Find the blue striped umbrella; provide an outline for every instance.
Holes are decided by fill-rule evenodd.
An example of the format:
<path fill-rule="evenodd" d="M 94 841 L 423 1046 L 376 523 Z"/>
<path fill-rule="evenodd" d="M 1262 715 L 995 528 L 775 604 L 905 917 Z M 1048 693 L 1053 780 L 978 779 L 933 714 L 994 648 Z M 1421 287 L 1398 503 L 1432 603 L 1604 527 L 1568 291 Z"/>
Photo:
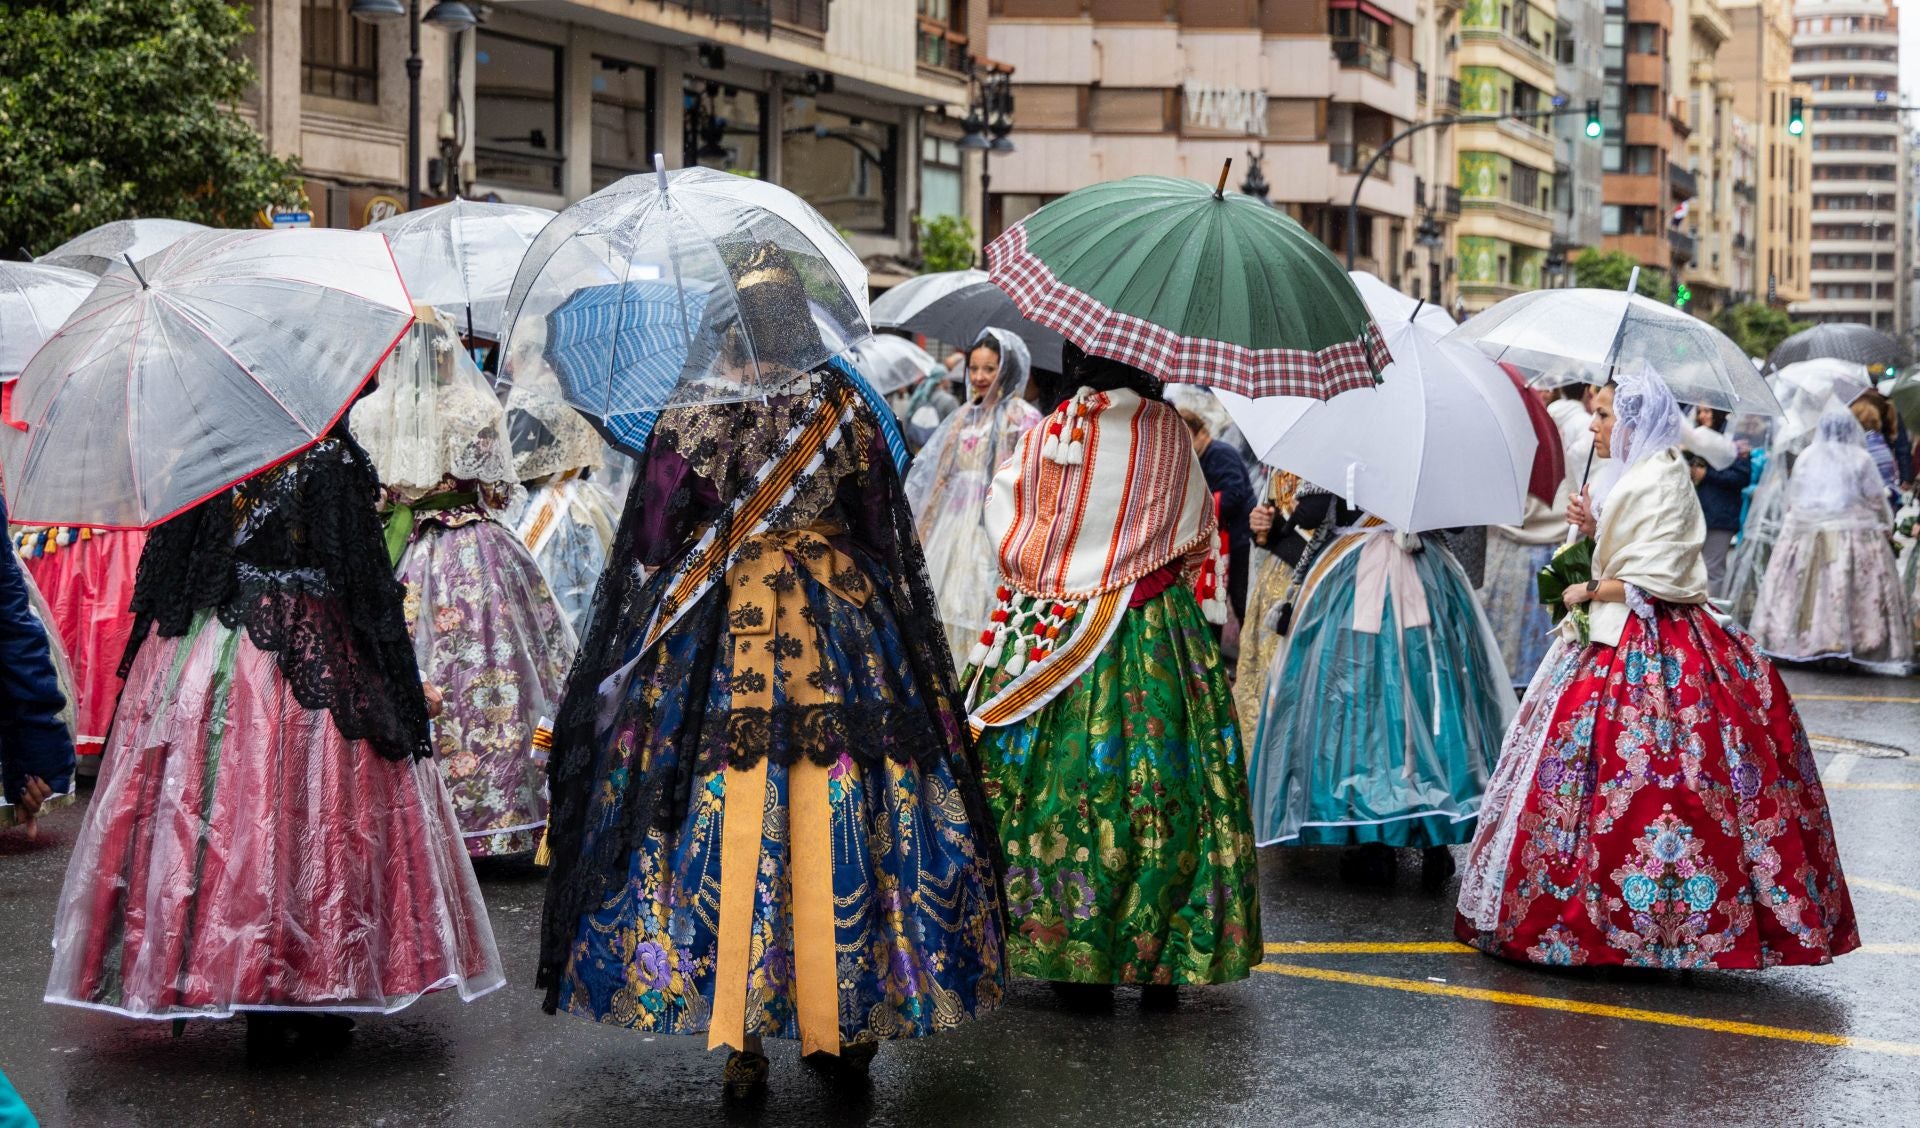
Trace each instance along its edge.
<path fill-rule="evenodd" d="M 596 285 L 573 292 L 548 314 L 545 356 L 560 380 L 567 400 L 607 419 L 670 402 L 687 366 L 692 343 L 700 332 L 708 294 L 683 284 L 649 280 Z"/>

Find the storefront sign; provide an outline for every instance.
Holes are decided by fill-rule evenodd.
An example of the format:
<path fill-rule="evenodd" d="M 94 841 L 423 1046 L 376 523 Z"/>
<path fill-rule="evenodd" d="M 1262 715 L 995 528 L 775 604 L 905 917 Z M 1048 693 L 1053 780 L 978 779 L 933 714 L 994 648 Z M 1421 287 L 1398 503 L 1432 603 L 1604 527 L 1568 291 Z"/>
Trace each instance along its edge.
<path fill-rule="evenodd" d="M 366 201 L 359 226 L 364 226 L 399 215 L 406 210 L 403 202 L 397 197 L 387 194 L 378 194 Z"/>

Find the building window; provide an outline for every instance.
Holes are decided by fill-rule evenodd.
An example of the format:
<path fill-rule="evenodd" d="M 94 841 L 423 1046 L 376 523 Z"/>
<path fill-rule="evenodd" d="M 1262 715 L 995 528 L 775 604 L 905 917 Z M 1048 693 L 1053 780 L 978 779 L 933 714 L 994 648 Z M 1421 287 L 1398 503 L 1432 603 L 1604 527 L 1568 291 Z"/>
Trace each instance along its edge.
<path fill-rule="evenodd" d="M 1653 114 L 1659 112 L 1659 91 L 1657 86 L 1640 84 L 1627 87 L 1627 111 L 1636 114 Z"/>
<path fill-rule="evenodd" d="M 968 49 L 966 0 L 917 0 L 918 25 L 916 43 L 916 57 L 920 64 L 954 71 L 965 70 Z"/>
<path fill-rule="evenodd" d="M 682 94 L 684 114 L 683 163 L 687 168 L 698 165 L 760 176 L 766 176 L 766 94 L 742 90 L 716 81 L 689 76 L 685 81 Z"/>
<path fill-rule="evenodd" d="M 814 98 L 789 94 L 783 102 L 781 163 L 783 184 L 808 201 L 836 226 L 860 234 L 891 235 L 896 232 L 897 126 L 822 109 Z"/>
<path fill-rule="evenodd" d="M 562 53 L 559 47 L 482 30 L 476 33 L 475 153 L 478 179 L 486 183 L 549 192 L 561 190 L 563 121 L 561 97 Z"/>
<path fill-rule="evenodd" d="M 1652 175 L 1656 173 L 1659 163 L 1659 151 L 1656 147 L 1635 145 L 1626 147 L 1623 172 L 1630 175 Z"/>
<path fill-rule="evenodd" d="M 1390 76 L 1392 67 L 1392 26 L 1351 5 L 1343 7 L 1333 7 L 1329 13 L 1329 32 L 1333 40 L 1334 54 L 1342 66 L 1366 69 L 1382 77 Z"/>
<path fill-rule="evenodd" d="M 303 0 L 301 11 L 301 77 L 303 93 L 371 104 L 378 103 L 378 26 L 351 18 L 348 0 Z"/>
<path fill-rule="evenodd" d="M 1634 23 L 1627 26 L 1627 50 L 1629 54 L 1650 55 L 1660 54 L 1660 29 L 1657 24 L 1643 23 Z"/>
<path fill-rule="evenodd" d="M 592 79 L 591 136 L 592 185 L 595 191 L 627 175 L 649 170 L 654 147 L 653 72 L 649 67 L 595 55 Z"/>
<path fill-rule="evenodd" d="M 1604 205 L 1601 210 L 1601 225 L 1602 233 L 1606 235 L 1617 235 L 1621 233 L 1621 207 L 1614 205 Z"/>
<path fill-rule="evenodd" d="M 955 140 L 928 135 L 922 138 L 922 150 L 919 215 L 929 219 L 940 216 L 964 217 L 961 152 Z"/>

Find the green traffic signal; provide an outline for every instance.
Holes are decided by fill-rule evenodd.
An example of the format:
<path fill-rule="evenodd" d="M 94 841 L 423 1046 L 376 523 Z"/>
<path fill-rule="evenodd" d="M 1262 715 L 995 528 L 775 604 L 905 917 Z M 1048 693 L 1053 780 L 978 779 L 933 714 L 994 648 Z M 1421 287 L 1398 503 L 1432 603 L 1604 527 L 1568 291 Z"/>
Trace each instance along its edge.
<path fill-rule="evenodd" d="M 1791 97 L 1787 129 L 1790 135 L 1799 136 L 1805 132 L 1804 105 L 1806 101 L 1801 97 Z"/>
<path fill-rule="evenodd" d="M 1584 129 L 1586 136 L 1591 139 L 1598 139 L 1605 130 L 1600 115 L 1600 104 L 1598 99 L 1589 99 L 1586 103 L 1586 121 Z"/>
<path fill-rule="evenodd" d="M 1691 290 L 1686 284 L 1681 283 L 1676 286 L 1675 299 L 1674 303 L 1677 308 L 1684 308 L 1691 300 Z"/>

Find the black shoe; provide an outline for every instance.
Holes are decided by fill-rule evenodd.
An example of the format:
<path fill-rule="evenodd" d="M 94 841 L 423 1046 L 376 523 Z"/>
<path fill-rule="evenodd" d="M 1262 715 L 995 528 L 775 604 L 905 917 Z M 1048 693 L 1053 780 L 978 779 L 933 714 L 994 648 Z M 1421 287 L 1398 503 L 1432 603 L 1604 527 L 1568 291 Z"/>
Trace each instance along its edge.
<path fill-rule="evenodd" d="M 1393 849 L 1381 843 L 1366 843 L 1348 850 L 1340 859 L 1340 873 L 1343 879 L 1351 883 L 1371 885 L 1392 885 L 1397 873 L 1397 855 Z"/>
<path fill-rule="evenodd" d="M 736 1050 L 730 1054 L 723 1071 L 723 1090 L 726 1098 L 735 1101 L 747 1101 L 756 1100 L 764 1096 L 767 1090 L 770 1062 L 764 1054 Z"/>
<path fill-rule="evenodd" d="M 1422 883 L 1430 887 L 1439 887 L 1456 874 L 1456 864 L 1449 848 L 1442 846 L 1425 848 L 1422 853 Z"/>
<path fill-rule="evenodd" d="M 285 1054 L 289 1033 L 284 1013 L 248 1011 L 244 1013 L 246 1054 L 251 1061 L 264 1062 L 276 1059 Z"/>
<path fill-rule="evenodd" d="M 1082 1014 L 1110 1014 L 1113 1010 L 1114 991 L 1111 984 L 1094 984 L 1054 981 L 1049 984 L 1064 1009 Z"/>
<path fill-rule="evenodd" d="M 803 1064 L 827 1075 L 837 1082 L 859 1084 L 868 1081 L 871 1064 L 877 1055 L 879 1044 L 876 1040 L 848 1045 L 842 1045 L 837 1055 L 818 1051 L 803 1057 Z"/>
<path fill-rule="evenodd" d="M 343 1015 L 316 1012 L 294 1012 L 285 1015 L 287 1029 L 301 1049 L 313 1053 L 329 1053 L 343 1050 L 350 1042 L 357 1023 L 351 1018 Z"/>
<path fill-rule="evenodd" d="M 1170 984 L 1153 984 L 1142 987 L 1140 1005 L 1143 1010 L 1166 1012 L 1177 1010 L 1179 1006 L 1178 986 Z"/>

